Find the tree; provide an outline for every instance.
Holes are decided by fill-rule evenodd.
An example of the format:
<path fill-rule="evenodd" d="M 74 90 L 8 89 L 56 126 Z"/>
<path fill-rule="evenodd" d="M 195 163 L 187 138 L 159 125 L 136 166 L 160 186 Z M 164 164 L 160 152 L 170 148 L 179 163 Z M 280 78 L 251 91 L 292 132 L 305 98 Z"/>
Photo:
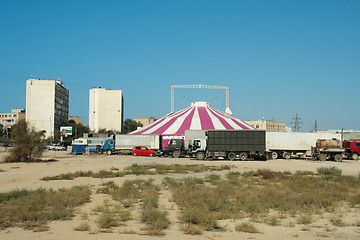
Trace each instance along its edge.
<path fill-rule="evenodd" d="M 134 121 L 136 120 L 126 119 L 123 124 L 122 129 L 122 133 L 126 134 L 134 131 L 137 130 L 138 127 L 142 127 L 143 125 L 139 122 Z"/>
<path fill-rule="evenodd" d="M 20 120 L 18 123 L 13 126 L 12 131 L 12 137 L 14 145 L 13 149 L 11 150 L 10 155 L 5 158 L 5 162 L 28 162 L 33 161 L 42 156 L 44 149 L 44 145 L 45 141 L 44 136 L 44 131 L 36 131 L 34 127 L 29 126 L 29 123 L 24 120 Z"/>

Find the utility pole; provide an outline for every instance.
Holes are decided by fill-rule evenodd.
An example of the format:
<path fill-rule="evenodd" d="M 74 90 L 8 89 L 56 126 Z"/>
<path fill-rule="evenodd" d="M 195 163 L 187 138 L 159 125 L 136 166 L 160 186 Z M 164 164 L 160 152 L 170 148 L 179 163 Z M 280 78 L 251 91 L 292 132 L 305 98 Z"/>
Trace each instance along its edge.
<path fill-rule="evenodd" d="M 296 117 L 292 119 L 295 120 L 295 121 L 290 124 L 294 124 L 293 131 L 295 132 L 299 132 L 300 128 L 301 128 L 300 125 L 301 124 L 303 124 L 303 122 L 298 121 L 302 119 L 300 118 L 299 118 L 297 113 L 296 112 Z"/>
<path fill-rule="evenodd" d="M 314 131 L 317 132 L 317 127 L 318 129 L 317 123 L 317 119 L 315 119 L 315 124 Z"/>

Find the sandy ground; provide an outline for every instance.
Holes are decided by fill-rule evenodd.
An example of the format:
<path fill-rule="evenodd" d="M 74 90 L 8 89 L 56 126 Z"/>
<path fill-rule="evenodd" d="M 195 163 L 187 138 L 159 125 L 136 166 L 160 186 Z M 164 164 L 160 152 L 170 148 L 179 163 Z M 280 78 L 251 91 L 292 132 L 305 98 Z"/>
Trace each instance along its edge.
<path fill-rule="evenodd" d="M 360 239 L 360 227 L 354 226 L 354 222 L 360 222 L 360 209 L 354 209 L 336 213 L 346 222 L 346 227 L 336 227 L 329 223 L 328 218 L 332 216 L 317 217 L 313 224 L 308 225 L 292 224 L 289 219 L 282 220 L 280 226 L 271 226 L 260 223 L 253 223 L 262 233 L 258 234 L 235 232 L 235 225 L 244 220 L 226 220 L 219 223 L 227 231 L 217 231 L 205 232 L 200 236 L 185 235 L 180 229 L 180 224 L 177 219 L 178 211 L 176 204 L 171 201 L 171 194 L 167 189 L 162 189 L 160 199 L 160 206 L 169 213 L 171 224 L 165 236 L 155 237 L 144 235 L 144 226 L 139 220 L 138 215 L 124 225 L 113 229 L 112 233 L 102 233 L 96 225 L 96 217 L 93 213 L 93 209 L 97 206 L 102 205 L 104 201 L 112 201 L 107 194 L 95 194 L 96 188 L 100 185 L 111 180 L 118 184 L 128 179 L 143 179 L 152 178 L 159 183 L 166 176 L 162 175 L 148 176 L 128 176 L 110 179 L 78 178 L 74 180 L 48 181 L 40 181 L 42 177 L 72 172 L 79 170 L 85 171 L 89 170 L 96 171 L 117 168 L 121 170 L 132 164 L 189 164 L 222 165 L 231 165 L 235 167 L 230 171 L 238 171 L 242 172 L 264 168 L 276 171 L 288 171 L 295 172 L 299 170 L 313 171 L 322 166 L 329 167 L 334 166 L 343 170 L 343 174 L 359 176 L 360 170 L 360 161 L 345 160 L 341 163 L 331 162 L 316 162 L 309 160 L 298 159 L 288 160 L 252 161 L 199 161 L 186 158 L 175 159 L 169 158 L 121 156 L 93 155 L 88 156 L 76 155 L 71 155 L 66 152 L 45 152 L 43 159 L 56 160 L 47 162 L 31 163 L 6 163 L 0 164 L 0 192 L 5 192 L 25 188 L 29 189 L 46 188 L 58 189 L 63 187 L 67 188 L 77 185 L 91 185 L 94 192 L 90 202 L 80 207 L 72 220 L 66 221 L 56 221 L 49 224 L 49 231 L 41 232 L 36 232 L 15 228 L 10 228 L 0 231 L 0 239 L 132 239 L 136 240 L 161 238 L 174 240 L 181 239 L 195 240 L 200 239 L 302 239 Z M 74 227 L 78 226 L 84 221 L 81 216 L 85 214 L 89 217 L 86 221 L 90 226 L 90 231 L 83 232 L 75 231 Z M 198 173 L 194 174 L 170 174 L 174 178 L 180 178 L 192 176 L 199 177 L 205 176 L 210 173 Z M 0 152 L 0 161 L 8 153 Z M 227 174 L 226 170 L 220 174 Z"/>

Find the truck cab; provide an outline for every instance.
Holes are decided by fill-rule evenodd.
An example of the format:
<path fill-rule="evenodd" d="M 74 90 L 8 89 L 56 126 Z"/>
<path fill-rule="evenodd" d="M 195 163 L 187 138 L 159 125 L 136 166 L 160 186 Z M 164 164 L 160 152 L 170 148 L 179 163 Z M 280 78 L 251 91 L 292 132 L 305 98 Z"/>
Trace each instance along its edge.
<path fill-rule="evenodd" d="M 206 156 L 206 150 L 207 146 L 206 139 L 191 139 L 193 140 L 188 140 L 187 151 L 188 155 L 193 156 L 195 156 L 200 160 L 204 159 Z"/>
<path fill-rule="evenodd" d="M 108 138 L 110 139 L 106 139 L 102 148 L 102 151 L 106 152 L 109 156 L 110 155 L 112 154 L 115 147 L 115 142 L 113 138 Z"/>
<path fill-rule="evenodd" d="M 344 139 L 343 146 L 346 150 L 347 155 L 354 160 L 358 160 L 358 158 L 360 154 L 360 142 L 358 139 L 357 141 L 353 140 L 345 140 Z"/>

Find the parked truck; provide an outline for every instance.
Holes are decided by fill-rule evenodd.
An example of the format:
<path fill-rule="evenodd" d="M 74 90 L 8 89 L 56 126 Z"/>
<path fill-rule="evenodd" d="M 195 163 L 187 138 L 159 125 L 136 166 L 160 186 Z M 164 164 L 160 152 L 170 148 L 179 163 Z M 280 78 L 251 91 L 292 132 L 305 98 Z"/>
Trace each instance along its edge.
<path fill-rule="evenodd" d="M 167 146 L 162 145 L 162 148 L 158 151 L 156 153 L 157 156 L 171 156 L 174 158 L 178 158 L 184 155 L 185 155 L 184 140 L 184 138 L 183 137 L 180 137 L 176 138 L 171 138 Z"/>
<path fill-rule="evenodd" d="M 343 146 L 345 149 L 346 155 L 350 158 L 354 160 L 358 160 L 360 153 L 360 140 L 344 140 L 343 142 Z"/>
<path fill-rule="evenodd" d="M 246 160 L 254 157 L 265 156 L 265 143 L 266 145 L 265 136 L 266 138 L 265 131 L 261 130 L 205 130 L 207 131 L 199 130 L 185 130 L 185 150 L 189 156 L 195 157 L 199 160 L 202 160 L 206 158 L 223 158 L 231 160 L 238 158 L 241 160 Z"/>
<path fill-rule="evenodd" d="M 74 139 L 72 142 L 72 153 L 75 154 L 82 154 L 86 152 L 96 152 L 100 154 L 102 153 L 102 149 L 107 138 L 77 138 L 79 139 Z"/>
<path fill-rule="evenodd" d="M 102 149 L 104 153 L 105 151 L 108 155 L 115 154 L 130 154 L 133 147 L 138 146 L 144 146 L 152 150 L 156 151 L 162 148 L 162 136 L 160 135 L 141 135 L 119 134 L 114 134 L 116 135 L 111 135 L 109 139 L 106 140 Z"/>
<path fill-rule="evenodd" d="M 312 147 L 312 156 L 313 160 L 316 160 L 325 161 L 329 159 L 333 159 L 337 162 L 341 162 L 345 153 L 345 148 L 342 147 L 342 142 L 338 139 L 334 138 L 332 139 L 318 139 L 315 147 Z"/>
<path fill-rule="evenodd" d="M 333 133 L 323 133 L 319 132 L 315 133 L 301 132 L 266 132 L 266 148 L 270 155 L 271 159 L 276 159 L 280 157 L 285 159 L 289 159 L 293 155 L 305 157 L 312 157 L 312 147 L 315 146 L 318 139 L 330 139 L 334 138 L 341 139 L 341 134 Z"/>

